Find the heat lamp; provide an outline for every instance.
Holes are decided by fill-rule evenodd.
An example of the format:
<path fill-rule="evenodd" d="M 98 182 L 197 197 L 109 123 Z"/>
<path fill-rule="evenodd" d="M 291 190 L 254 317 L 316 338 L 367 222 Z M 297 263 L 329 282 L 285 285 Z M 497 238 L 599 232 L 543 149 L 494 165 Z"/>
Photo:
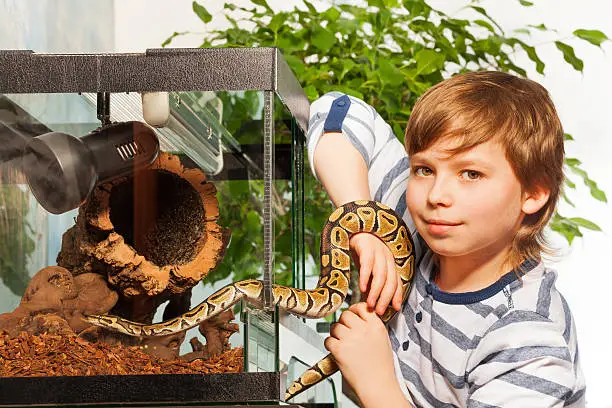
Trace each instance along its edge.
<path fill-rule="evenodd" d="M 39 203 L 50 213 L 60 214 L 78 207 L 84 202 L 96 184 L 107 182 L 115 178 L 125 176 L 149 165 L 156 159 L 159 152 L 159 140 L 154 130 L 147 124 L 137 121 L 111 123 L 109 119 L 110 94 L 98 94 L 98 117 L 102 122 L 102 126 L 81 138 L 62 132 L 49 132 L 33 138 L 26 144 L 23 159 L 23 170 L 30 188 Z M 143 105 L 143 110 L 147 109 L 145 117 L 154 124 L 163 126 L 168 109 L 163 107 L 168 98 L 161 93 L 160 98 L 148 97 L 151 102 Z"/>

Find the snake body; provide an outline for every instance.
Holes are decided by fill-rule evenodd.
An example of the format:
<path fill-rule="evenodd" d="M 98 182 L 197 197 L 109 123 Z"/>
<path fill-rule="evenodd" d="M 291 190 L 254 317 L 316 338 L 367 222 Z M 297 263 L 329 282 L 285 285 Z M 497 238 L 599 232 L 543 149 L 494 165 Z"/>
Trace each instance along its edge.
<path fill-rule="evenodd" d="M 272 285 L 273 303 L 288 312 L 305 318 L 321 318 L 334 312 L 342 305 L 349 288 L 351 258 L 349 251 L 349 240 L 355 234 L 363 232 L 372 233 L 382 240 L 391 251 L 394 257 L 397 271 L 401 280 L 404 301 L 408 295 L 414 270 L 414 255 L 413 244 L 407 227 L 401 218 L 389 207 L 380 203 L 362 200 L 348 203 L 337 208 L 329 217 L 321 233 L 321 269 L 318 283 L 314 289 L 307 290 L 278 285 Z M 142 324 L 111 315 L 86 315 L 85 320 L 92 324 L 133 336 L 165 336 L 189 329 L 212 317 L 217 315 L 243 299 L 257 306 L 263 304 L 263 281 L 250 279 L 229 284 L 214 293 L 194 308 L 180 316 L 164 322 L 152 324 Z M 290 399 L 335 373 L 339 369 L 333 357 L 329 354 L 302 374 L 287 390 L 285 400 Z M 392 318 L 396 311 L 390 306 L 380 318 L 385 322 Z"/>

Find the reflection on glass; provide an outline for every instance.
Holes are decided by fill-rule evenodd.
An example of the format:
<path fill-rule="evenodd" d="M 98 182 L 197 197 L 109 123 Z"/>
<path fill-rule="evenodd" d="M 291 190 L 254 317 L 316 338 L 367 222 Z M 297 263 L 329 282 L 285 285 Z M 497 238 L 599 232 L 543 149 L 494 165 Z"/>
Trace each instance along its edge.
<path fill-rule="evenodd" d="M 271 116 L 265 112 L 264 91 L 227 91 L 223 92 L 176 92 L 169 95 L 172 116 L 167 127 L 156 129 L 163 154 L 169 155 L 172 169 L 153 168 L 107 185 L 96 197 L 96 205 L 87 210 L 51 216 L 36 203 L 20 171 L 19 147 L 9 156 L 0 154 L 0 223 L 0 312 L 7 316 L 19 308 L 20 301 L 36 274 L 47 266 L 62 265 L 68 272 L 47 271 L 45 286 L 69 276 L 76 292 L 61 292 L 66 304 L 76 305 L 78 296 L 108 310 L 96 310 L 147 323 L 160 323 L 182 314 L 228 283 L 253 278 L 284 285 L 312 288 L 316 282 L 306 280 L 318 276 L 319 232 L 331 208 L 319 185 L 304 168 L 304 136 L 290 113 L 275 95 L 268 106 Z M 51 131 L 59 131 L 84 136 L 100 126 L 95 113 L 95 95 L 36 95 L 0 95 L 0 140 L 24 140 Z M 277 310 L 261 310 L 252 306 L 236 305 L 236 319 L 219 323 L 218 340 L 234 349 L 244 347 L 239 369 L 251 372 L 274 372 L 287 365 L 279 361 L 279 328 Z M 70 316 L 50 307 L 44 313 L 59 315 L 67 323 L 57 323 L 79 335 L 84 340 L 117 344 L 167 360 L 182 358 L 201 360 L 207 351 L 208 339 L 202 334 L 217 330 L 210 326 L 193 328 L 183 335 L 144 339 L 92 331 L 78 319 L 79 310 Z M 224 241 L 218 258 L 209 260 L 209 271 L 197 270 L 204 276 L 200 283 L 186 279 L 190 264 L 208 241 L 198 239 L 207 227 L 200 221 L 208 215 L 193 209 L 202 205 L 203 186 L 215 186 L 209 193 L 217 200 L 219 235 L 214 238 Z M 140 94 L 111 94 L 111 121 L 142 120 Z M 266 127 L 272 130 L 273 162 L 266 162 L 264 139 Z M 217 368 L 236 369 L 229 356 L 215 362 Z M 272 275 L 266 277 L 264 261 L 268 249 Z M 51 291 L 36 300 L 51 301 L 59 292 Z M 38 375 L 70 375 L 65 371 L 42 371 Z M 265 181 L 266 166 L 271 164 L 269 190 Z M 100 374 L 92 368 L 74 373 L 80 375 Z M 271 208 L 269 219 L 263 214 L 267 199 Z M 204 365 L 197 363 L 190 372 L 202 372 Z M 265 227 L 271 228 L 271 235 L 266 248 Z M 129 366 L 129 358 L 117 353 L 119 359 Z M 137 372 L 118 370 L 112 374 L 129 374 Z M 0 329 L 8 320 L 0 316 Z M 114 296 L 118 298 L 113 304 L 106 304 Z M 51 321 L 38 322 L 48 328 Z M 101 211 L 98 204 L 108 206 Z M 76 112 L 72 122 L 70 112 Z"/>

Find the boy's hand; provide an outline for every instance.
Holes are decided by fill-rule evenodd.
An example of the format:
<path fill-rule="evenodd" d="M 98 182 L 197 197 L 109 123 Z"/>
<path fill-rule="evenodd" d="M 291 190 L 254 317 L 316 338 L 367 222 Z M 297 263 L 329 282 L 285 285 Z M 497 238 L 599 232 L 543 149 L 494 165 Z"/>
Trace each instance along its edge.
<path fill-rule="evenodd" d="M 399 276 L 395 268 L 395 264 L 393 256 L 391 252 L 383 242 L 377 237 L 369 233 L 358 233 L 351 238 L 350 242 L 350 246 L 356 256 L 355 262 L 359 270 L 359 286 L 361 291 L 365 294 L 367 293 L 367 305 L 381 316 L 385 312 L 390 303 L 398 312 L 401 308 L 402 298 L 402 289 Z"/>
<path fill-rule="evenodd" d="M 381 320 L 364 302 L 353 305 L 347 310 L 342 313 L 337 323 L 333 324 L 330 331 L 330 336 L 325 341 L 325 346 L 333 355 L 344 377 L 362 400 L 384 401 L 386 392 L 383 391 L 397 383 L 393 361 L 392 348 L 386 328 Z"/>

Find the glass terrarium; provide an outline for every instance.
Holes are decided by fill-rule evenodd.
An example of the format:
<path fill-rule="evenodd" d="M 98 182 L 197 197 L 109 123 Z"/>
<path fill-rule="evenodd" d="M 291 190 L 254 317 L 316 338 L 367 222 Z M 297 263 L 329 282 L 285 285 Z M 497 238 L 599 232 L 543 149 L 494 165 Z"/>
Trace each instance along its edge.
<path fill-rule="evenodd" d="M 18 51 L 0 51 L 0 279 L 0 405 L 197 403 L 207 405 L 223 403 L 280 403 L 287 384 L 325 353 L 320 335 L 302 319 L 279 312 L 271 302 L 273 283 L 303 288 L 307 284 L 305 224 L 311 210 L 305 207 L 304 185 L 313 181 L 304 174 L 304 137 L 310 103 L 278 50 L 274 48 L 246 49 L 178 49 L 148 50 L 143 54 L 57 55 Z M 134 336 L 88 324 L 83 315 L 111 315 L 146 324 L 162 323 L 188 312 L 221 287 L 247 278 L 263 281 L 263 304 L 237 303 L 219 315 L 192 328 L 163 336 Z M 295 400 L 306 403 L 334 403 L 335 387 L 329 379 Z M 136 138 L 137 129 L 143 129 L 158 146 L 147 145 Z M 46 140 L 43 147 L 33 147 L 33 140 Z M 49 182 L 49 173 L 62 176 Z M 135 137 L 121 141 L 127 132 Z"/>

